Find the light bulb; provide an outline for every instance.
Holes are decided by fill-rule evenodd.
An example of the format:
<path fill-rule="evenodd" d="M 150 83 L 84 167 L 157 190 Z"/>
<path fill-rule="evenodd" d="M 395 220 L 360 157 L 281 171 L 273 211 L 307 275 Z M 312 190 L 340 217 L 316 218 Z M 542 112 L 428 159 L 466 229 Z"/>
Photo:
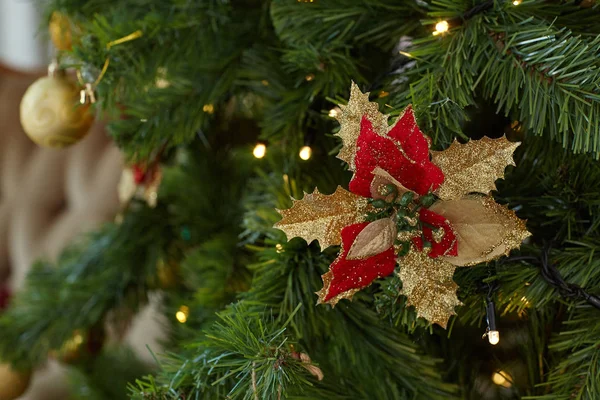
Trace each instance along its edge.
<path fill-rule="evenodd" d="M 263 158 L 266 154 L 267 149 L 265 144 L 263 143 L 257 143 L 255 147 L 254 148 L 253 153 L 254 157 L 259 158 L 257 159 Z"/>
<path fill-rule="evenodd" d="M 312 154 L 312 150 L 310 146 L 303 146 L 300 151 L 299 154 L 299 155 L 302 160 L 309 160 Z"/>
<path fill-rule="evenodd" d="M 446 21 L 439 21 L 435 26 L 435 30 L 433 33 L 434 35 L 438 35 L 447 32 L 449 29 L 449 23 Z"/>
<path fill-rule="evenodd" d="M 487 333 L 489 343 L 493 345 L 497 345 L 499 343 L 500 339 L 499 331 L 493 330 L 492 330 Z"/>
<path fill-rule="evenodd" d="M 275 249 L 276 247 L 276 252 L 279 253 L 280 253 L 284 252 L 284 248 L 283 248 L 282 244 L 278 244 L 280 243 L 276 244 Z"/>
<path fill-rule="evenodd" d="M 203 111 L 209 114 L 215 113 L 214 112 L 214 105 L 212 104 L 205 104 L 203 107 Z"/>
<path fill-rule="evenodd" d="M 508 388 L 512 386 L 511 382 L 512 378 L 507 372 L 503 371 L 494 372 L 492 376 L 492 380 L 494 384 Z"/>
<path fill-rule="evenodd" d="M 330 110 L 329 111 L 329 117 L 334 118 L 338 116 L 341 109 L 339 107 L 335 107 Z"/>
<path fill-rule="evenodd" d="M 522 3 L 521 2 L 520 0 L 515 0 L 511 3 L 515 6 L 517 6 Z"/>
<path fill-rule="evenodd" d="M 187 322 L 187 318 L 189 314 L 189 308 L 186 306 L 181 306 L 179 310 L 176 314 L 176 319 L 182 324 Z"/>

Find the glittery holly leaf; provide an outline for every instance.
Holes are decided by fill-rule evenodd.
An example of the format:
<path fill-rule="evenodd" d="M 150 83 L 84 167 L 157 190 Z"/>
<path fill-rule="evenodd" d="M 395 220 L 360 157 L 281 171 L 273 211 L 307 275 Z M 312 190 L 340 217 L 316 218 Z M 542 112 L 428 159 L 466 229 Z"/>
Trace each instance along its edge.
<path fill-rule="evenodd" d="M 319 297 L 318 304 L 327 303 L 335 306 L 340 299 L 350 299 L 356 292 L 368 286 L 376 279 L 392 274 L 395 267 L 395 255 L 392 241 L 388 242 L 390 247 L 385 249 L 380 240 L 375 238 L 377 231 L 389 229 L 388 222 L 380 223 L 379 220 L 371 223 L 365 222 L 351 225 L 344 228 L 341 233 L 342 239 L 342 247 L 339 255 L 330 266 L 330 270 L 322 276 L 324 287 L 317 293 Z M 348 257 L 350 250 L 357 244 L 357 240 L 368 241 L 367 236 L 378 243 L 377 248 L 382 251 L 374 255 L 359 259 L 352 259 Z M 359 252 L 366 247 L 358 244 Z M 360 235 L 366 231 L 365 235 Z"/>
<path fill-rule="evenodd" d="M 368 205 L 367 199 L 356 195 L 339 186 L 332 195 L 321 194 L 316 188 L 313 193 L 306 193 L 303 199 L 299 200 L 292 199 L 294 203 L 290 209 L 277 211 L 283 216 L 282 220 L 275 224 L 275 228 L 283 230 L 289 240 L 295 237 L 303 237 L 308 243 L 318 239 L 322 249 L 335 245 L 341 244 L 341 230 L 347 226 L 364 220 L 364 215 Z"/>
<path fill-rule="evenodd" d="M 465 144 L 461 144 L 455 140 L 445 151 L 432 151 L 432 161 L 441 168 L 445 176 L 445 180 L 436 193 L 441 199 L 446 200 L 456 199 L 473 192 L 477 192 L 487 194 L 491 191 L 496 189 L 495 181 L 500 178 L 504 178 L 504 171 L 507 165 L 515 165 L 513 158 L 513 153 L 520 143 L 510 142 L 505 137 L 494 139 L 485 137 L 480 140 L 471 140 Z"/>
<path fill-rule="evenodd" d="M 436 323 L 445 329 L 450 316 L 455 314 L 454 307 L 463 304 L 457 299 L 456 292 L 458 286 L 453 280 L 453 276 L 456 266 L 440 258 L 431 258 L 425 253 L 413 248 L 407 255 L 399 259 L 400 270 L 398 274 L 403 284 L 401 293 L 407 297 L 407 305 L 415 307 L 418 317 L 423 317 L 432 323 Z"/>
<path fill-rule="evenodd" d="M 336 117 L 341 126 L 340 130 L 336 135 L 342 139 L 343 146 L 337 157 L 349 164 L 349 170 L 355 171 L 355 162 L 354 160 L 357 149 L 357 140 L 359 136 L 361 128 L 361 121 L 365 114 L 377 130 L 384 134 L 388 128 L 387 122 L 388 116 L 379 112 L 378 104 L 373 102 L 369 102 L 369 93 L 362 93 L 357 85 L 353 82 L 351 88 L 350 98 L 347 105 L 340 105 L 341 112 Z"/>
<path fill-rule="evenodd" d="M 450 222 L 458 243 L 458 255 L 453 257 L 442 257 L 447 261 L 458 266 L 469 266 L 489 261 L 504 255 L 508 255 L 510 251 L 519 247 L 524 239 L 531 235 L 526 228 L 525 221 L 518 218 L 514 212 L 506 207 L 496 203 L 490 196 L 471 195 L 463 198 L 447 201 L 440 201 L 431 206 L 430 210 L 443 216 Z"/>

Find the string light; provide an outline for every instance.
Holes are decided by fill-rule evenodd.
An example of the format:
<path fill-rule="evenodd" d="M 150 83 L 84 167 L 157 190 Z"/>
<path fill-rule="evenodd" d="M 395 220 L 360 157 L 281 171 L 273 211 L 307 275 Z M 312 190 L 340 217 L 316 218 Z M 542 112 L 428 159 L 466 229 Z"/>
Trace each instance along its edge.
<path fill-rule="evenodd" d="M 328 116 L 332 118 L 336 118 L 338 116 L 341 111 L 342 110 L 338 107 L 335 107 L 330 110 L 329 111 Z"/>
<path fill-rule="evenodd" d="M 439 21 L 435 26 L 435 30 L 433 33 L 433 35 L 438 35 L 444 33 L 446 33 L 449 29 L 449 23 L 446 21 Z"/>
<path fill-rule="evenodd" d="M 508 388 L 512 387 L 512 377 L 507 372 L 503 371 L 494 372 L 492 376 L 492 380 L 494 384 Z"/>
<path fill-rule="evenodd" d="M 491 299 L 491 296 L 488 295 L 486 310 L 487 323 L 488 325 L 486 331 L 482 337 L 484 339 L 487 335 L 488 340 L 491 345 L 497 345 L 500 340 L 500 336 L 499 332 L 496 327 L 495 314 L 495 307 L 494 303 Z"/>
<path fill-rule="evenodd" d="M 515 6 L 517 6 L 521 4 L 521 1 L 519 0 L 515 0 L 511 3 Z"/>
<path fill-rule="evenodd" d="M 253 153 L 254 157 L 259 159 L 263 158 L 266 154 L 267 149 L 265 144 L 263 143 L 257 143 L 253 150 Z"/>
<path fill-rule="evenodd" d="M 282 244 L 278 243 L 277 245 L 276 243 L 275 249 L 276 247 L 276 252 L 279 253 L 279 254 L 284 252 L 284 249 Z"/>
<path fill-rule="evenodd" d="M 315 75 L 313 74 L 309 74 L 305 76 L 305 80 L 308 82 L 312 81 L 313 79 L 314 81 Z"/>
<path fill-rule="evenodd" d="M 305 146 L 302 147 L 299 153 L 299 157 L 303 160 L 309 160 L 312 155 L 312 150 L 310 146 L 305 145 Z"/>
<path fill-rule="evenodd" d="M 187 320 L 189 313 L 189 307 L 185 306 L 181 306 L 177 312 L 175 316 L 178 321 L 183 324 L 187 322 Z"/>
<path fill-rule="evenodd" d="M 487 332 L 486 333 L 489 343 L 492 345 L 496 345 L 498 344 L 500 340 L 500 336 L 499 331 L 495 330 L 491 330 Z"/>
<path fill-rule="evenodd" d="M 167 75 L 167 68 L 163 67 L 159 67 L 157 70 L 157 73 L 155 81 L 155 86 L 160 89 L 164 89 L 169 87 L 170 86 L 170 82 L 166 79 Z"/>
<path fill-rule="evenodd" d="M 203 107 L 203 111 L 209 114 L 215 113 L 214 112 L 214 105 L 212 104 L 205 104 Z"/>

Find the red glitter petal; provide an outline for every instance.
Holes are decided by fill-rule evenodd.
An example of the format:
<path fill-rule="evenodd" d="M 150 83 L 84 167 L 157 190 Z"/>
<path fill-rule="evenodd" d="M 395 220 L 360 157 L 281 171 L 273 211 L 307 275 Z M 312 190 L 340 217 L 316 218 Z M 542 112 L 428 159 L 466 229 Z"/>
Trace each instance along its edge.
<path fill-rule="evenodd" d="M 430 258 L 435 258 L 441 256 L 458 256 L 458 245 L 455 234 L 448 220 L 441 215 L 427 209 L 423 209 L 419 211 L 419 218 L 423 224 L 422 229 L 423 235 L 427 241 L 431 243 L 431 250 L 429 253 Z M 434 240 L 432 226 L 438 229 L 441 228 L 444 230 L 444 234 L 440 242 L 438 243 Z M 423 241 L 421 237 L 417 237 L 413 239 L 414 245 L 421 251 L 423 248 Z"/>
<path fill-rule="evenodd" d="M 352 289 L 361 289 L 370 285 L 375 279 L 387 276 L 393 273 L 395 266 L 395 256 L 393 247 L 379 254 L 365 259 L 351 260 L 346 259 L 348 252 L 357 236 L 370 223 L 368 222 L 346 226 L 341 232 L 342 240 L 342 252 L 338 257 L 331 265 L 330 270 L 333 276 L 328 290 L 324 300 L 326 302 L 339 295 Z"/>
<path fill-rule="evenodd" d="M 135 184 L 139 184 L 143 183 L 146 177 L 146 173 L 145 169 L 138 165 L 134 165 L 132 168 L 134 177 Z"/>
<path fill-rule="evenodd" d="M 429 160 L 429 148 L 426 139 L 416 125 L 410 125 L 412 110 L 408 109 L 403 116 L 392 129 L 389 137 L 382 136 L 375 132 L 371 123 L 365 115 L 361 122 L 361 131 L 357 141 L 357 150 L 355 158 L 356 170 L 348 188 L 354 193 L 366 197 L 371 197 L 370 186 L 374 178 L 373 171 L 375 167 L 379 167 L 386 171 L 407 188 L 421 195 L 425 195 L 431 190 L 435 190 L 444 180 L 443 171 Z M 414 115 L 411 120 L 414 122 Z"/>

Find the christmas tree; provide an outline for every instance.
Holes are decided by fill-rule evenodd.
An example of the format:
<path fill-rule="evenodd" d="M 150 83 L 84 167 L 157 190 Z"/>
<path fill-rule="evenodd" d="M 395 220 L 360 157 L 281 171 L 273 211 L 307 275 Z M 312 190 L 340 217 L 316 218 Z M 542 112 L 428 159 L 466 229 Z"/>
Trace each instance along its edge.
<path fill-rule="evenodd" d="M 23 98 L 21 119 L 28 134 L 41 145 L 63 147 L 83 137 L 92 118 L 107 120 L 109 133 L 128 160 L 120 188 L 124 207 L 116 219 L 69 247 L 56 262 L 41 260 L 34 267 L 25 286 L 0 315 L 0 395 L 13 400 L 26 388 L 27 373 L 51 356 L 72 364 L 73 399 L 513 399 L 600 399 L 600 258 L 600 6 L 594 1 L 543 1 L 245 0 L 51 0 L 46 7 L 50 35 L 58 51 L 53 75 L 35 83 Z M 165 350 L 149 349 L 158 363 L 148 368 L 128 349 L 105 345 L 107 325 L 123 326 L 156 294 L 169 324 Z M 41 126 L 32 121 L 44 95 L 55 99 L 55 113 L 66 116 L 61 125 Z"/>

